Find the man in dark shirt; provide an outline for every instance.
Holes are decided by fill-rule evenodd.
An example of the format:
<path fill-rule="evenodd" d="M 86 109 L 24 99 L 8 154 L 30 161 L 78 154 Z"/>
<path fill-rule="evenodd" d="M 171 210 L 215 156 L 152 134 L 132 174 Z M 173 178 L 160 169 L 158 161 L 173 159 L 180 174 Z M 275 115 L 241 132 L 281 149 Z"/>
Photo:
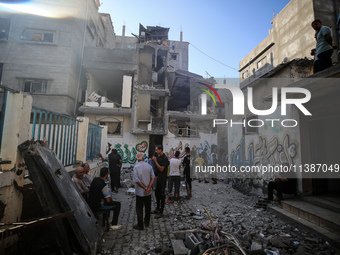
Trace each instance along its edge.
<path fill-rule="evenodd" d="M 111 190 L 117 193 L 120 185 L 120 170 L 122 163 L 121 157 L 117 154 L 117 150 L 116 149 L 112 149 L 112 151 L 108 156 L 109 166 L 111 182 Z"/>
<path fill-rule="evenodd" d="M 191 176 L 190 169 L 190 148 L 188 147 L 185 148 L 186 154 L 186 155 L 183 160 L 184 171 L 186 187 L 187 191 L 187 197 L 185 198 L 190 199 L 192 196 L 192 180 L 190 174 Z"/>
<path fill-rule="evenodd" d="M 100 153 L 99 155 L 101 158 L 103 162 L 108 162 L 108 164 L 106 163 L 105 167 L 108 167 L 110 171 L 111 190 L 116 193 L 118 193 L 118 188 L 121 187 L 120 184 L 120 174 L 121 170 L 122 162 L 121 156 L 118 154 L 116 149 L 112 149 L 110 154 L 105 158 Z"/>
<path fill-rule="evenodd" d="M 117 224 L 121 206 L 121 203 L 117 201 L 112 201 L 110 193 L 108 187 L 105 182 L 105 179 L 109 176 L 109 172 L 108 168 L 103 167 L 100 171 L 100 177 L 94 178 L 91 184 L 89 195 L 89 205 L 95 215 L 98 211 L 103 210 L 113 210 L 114 214 L 111 224 L 111 230 L 118 230 L 122 228 L 122 226 Z M 104 206 L 101 205 L 101 200 L 104 199 Z"/>
<path fill-rule="evenodd" d="M 208 166 L 208 159 L 207 148 L 205 148 L 201 154 L 202 159 L 203 157 L 204 162 L 204 166 Z M 209 182 L 205 177 L 204 179 L 205 183 L 208 183 Z M 204 172 L 203 175 L 205 175 Z"/>
<path fill-rule="evenodd" d="M 152 159 L 155 164 L 157 168 L 156 172 L 157 180 L 156 188 L 155 193 L 157 205 L 156 211 L 155 209 L 153 213 L 158 214 L 155 216 L 155 220 L 164 216 L 163 211 L 164 213 L 165 197 L 165 192 L 167 177 L 167 172 L 169 163 L 168 159 L 164 153 L 163 152 L 163 146 L 159 144 L 156 148 L 156 152 L 158 155 L 158 157 L 153 156 Z"/>

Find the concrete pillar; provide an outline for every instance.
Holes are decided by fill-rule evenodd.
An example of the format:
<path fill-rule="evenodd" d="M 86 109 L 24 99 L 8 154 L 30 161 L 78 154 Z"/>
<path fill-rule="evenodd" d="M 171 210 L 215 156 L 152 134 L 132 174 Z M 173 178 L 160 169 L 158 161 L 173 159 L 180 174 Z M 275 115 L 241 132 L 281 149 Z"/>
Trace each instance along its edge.
<path fill-rule="evenodd" d="M 0 176 L 0 223 L 11 223 L 20 221 L 22 210 L 23 195 L 14 186 L 14 180 L 21 188 L 24 184 L 25 167 L 23 158 L 18 150 L 18 146 L 29 139 L 30 119 L 32 104 L 32 97 L 29 95 L 7 92 L 7 100 L 5 114 L 3 135 L 1 147 L 0 157 L 2 161 L 11 161 L 11 163 L 1 165 Z M 0 254 L 3 254 L 2 250 L 9 247 L 17 242 L 17 236 L 12 236 L 14 237 L 7 238 L 0 242 Z"/>
<path fill-rule="evenodd" d="M 124 75 L 123 78 L 122 100 L 121 107 L 131 108 L 131 100 L 132 82 L 132 77 L 130 76 Z"/>
<path fill-rule="evenodd" d="M 123 25 L 122 32 L 122 37 L 125 37 L 125 29 L 126 29 L 125 25 Z"/>
<path fill-rule="evenodd" d="M 107 131 L 108 127 L 106 126 L 101 126 L 102 128 L 101 144 L 101 148 L 100 152 L 103 156 L 105 159 L 106 152 L 106 148 L 108 143 L 107 140 Z"/>
<path fill-rule="evenodd" d="M 78 138 L 77 155 L 76 159 L 77 161 L 86 162 L 87 141 L 88 133 L 89 122 L 89 118 L 85 117 L 79 117 L 76 119 L 80 120 L 78 134 Z"/>

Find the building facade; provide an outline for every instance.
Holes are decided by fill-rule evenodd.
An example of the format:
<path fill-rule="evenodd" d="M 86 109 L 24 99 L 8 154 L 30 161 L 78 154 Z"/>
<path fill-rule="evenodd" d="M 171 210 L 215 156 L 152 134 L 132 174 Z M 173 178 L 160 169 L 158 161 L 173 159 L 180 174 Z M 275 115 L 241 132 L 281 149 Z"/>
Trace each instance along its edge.
<path fill-rule="evenodd" d="M 270 31 L 269 35 L 244 58 L 240 62 L 240 86 L 245 96 L 245 101 L 251 96 L 253 108 L 260 110 L 268 110 L 277 105 L 276 110 L 264 115 L 254 114 L 245 103 L 245 115 L 233 115 L 232 100 L 225 114 L 234 120 L 245 124 L 228 128 L 228 151 L 231 163 L 237 167 L 246 166 L 279 166 L 286 162 L 296 166 L 310 166 L 314 164 L 321 164 L 332 166 L 340 161 L 334 156 L 340 152 L 336 145 L 339 141 L 339 134 L 332 128 L 338 123 L 340 106 L 333 97 L 339 92 L 337 77 L 339 73 L 338 57 L 335 50 L 332 57 L 334 66 L 314 75 L 312 69 L 313 61 L 310 52 L 315 46 L 314 32 L 310 23 L 316 19 L 322 20 L 323 24 L 330 27 L 333 33 L 333 44 L 338 46 L 338 35 L 335 29 L 335 23 L 340 11 L 340 1 L 292 0 L 287 5 L 272 21 L 273 27 Z M 339 194 L 339 179 L 335 178 L 330 172 L 322 176 L 309 172 L 299 171 L 295 174 L 298 181 L 297 193 L 304 195 Z M 245 191 L 263 195 L 267 192 L 266 183 L 273 177 L 273 173 L 258 173 L 253 175 L 243 175 L 240 186 Z M 312 114 L 307 116 L 294 104 L 282 105 L 281 97 L 284 91 L 291 88 L 306 89 L 312 96 L 302 106 Z M 292 93 L 289 98 L 303 98 L 307 96 L 302 93 Z M 285 120 L 294 120 L 290 122 Z"/>
<path fill-rule="evenodd" d="M 115 37 L 110 16 L 98 13 L 98 2 L 91 0 L 83 1 L 77 0 L 75 1 L 59 1 L 53 2 L 37 1 L 38 7 L 43 8 L 47 11 L 38 15 L 26 13 L 18 13 L 10 10 L 0 12 L 0 30 L 6 31 L 6 36 L 0 40 L 0 75 L 1 84 L 12 89 L 29 93 L 33 96 L 34 106 L 57 112 L 71 116 L 75 116 L 80 103 L 84 101 L 87 84 L 86 71 L 83 66 L 83 61 L 86 46 L 105 48 L 113 48 L 115 44 Z"/>
<path fill-rule="evenodd" d="M 124 167 L 136 163 L 136 153 L 141 152 L 148 156 L 154 155 L 154 145 L 163 145 L 165 153 L 170 159 L 178 149 L 181 153 L 181 157 L 185 156 L 184 147 L 194 148 L 198 152 L 206 147 L 210 150 L 211 146 L 217 143 L 216 134 L 211 133 L 211 118 L 202 117 L 199 112 L 200 95 L 202 91 L 197 88 L 202 83 L 207 83 L 213 86 L 214 82 L 192 73 L 188 72 L 188 42 L 169 40 L 168 35 L 169 28 L 140 26 L 139 36 L 128 37 L 124 34 L 115 41 L 119 41 L 119 47 L 112 50 L 100 49 L 92 47 L 88 49 L 84 59 L 84 65 L 88 72 L 90 88 L 88 94 L 96 93 L 100 99 L 89 98 L 79 109 L 93 123 L 108 126 L 107 154 L 114 147 L 122 157 Z"/>

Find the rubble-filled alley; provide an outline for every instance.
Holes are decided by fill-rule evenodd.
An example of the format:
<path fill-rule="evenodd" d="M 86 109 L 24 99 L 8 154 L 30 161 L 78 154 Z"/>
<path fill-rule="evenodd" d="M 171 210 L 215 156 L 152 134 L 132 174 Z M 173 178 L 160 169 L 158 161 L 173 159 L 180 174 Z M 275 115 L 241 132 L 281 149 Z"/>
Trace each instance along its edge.
<path fill-rule="evenodd" d="M 203 208 L 206 207 L 214 222 L 218 221 L 223 231 L 232 235 L 238 240 L 240 245 L 247 254 L 339 254 L 339 250 L 332 246 L 329 242 L 309 231 L 307 232 L 293 224 L 289 224 L 264 208 L 255 208 L 259 198 L 255 196 L 247 196 L 233 188 L 231 183 L 221 180 L 216 184 L 200 182 L 196 180 L 193 184 L 193 196 L 190 200 L 184 199 L 185 187 L 181 187 L 181 199 L 172 204 L 166 203 L 164 217 L 160 219 L 151 218 L 150 226 L 143 231 L 134 230 L 133 226 L 137 220 L 135 209 L 135 195 L 128 194 L 126 188 L 121 188 L 114 198 L 122 203 L 119 224 L 124 225 L 120 231 L 110 231 L 105 233 L 99 246 L 99 254 L 174 254 L 173 245 L 174 240 L 184 240 L 185 235 L 175 234 L 185 230 L 201 229 L 202 222 L 209 221 L 209 217 Z M 203 254 L 202 250 L 206 236 L 202 237 L 201 253 L 197 249 L 190 254 Z M 187 254 L 191 250 L 186 250 L 181 247 L 182 251 L 176 254 Z M 241 253 L 216 253 L 211 254 L 243 254 Z"/>

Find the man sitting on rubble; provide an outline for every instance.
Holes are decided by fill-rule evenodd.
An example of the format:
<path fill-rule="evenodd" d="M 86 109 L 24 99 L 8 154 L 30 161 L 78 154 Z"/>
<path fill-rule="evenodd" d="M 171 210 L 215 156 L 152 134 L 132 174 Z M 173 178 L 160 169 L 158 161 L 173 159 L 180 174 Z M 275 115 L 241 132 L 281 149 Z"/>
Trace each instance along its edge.
<path fill-rule="evenodd" d="M 274 181 L 269 182 L 268 187 L 268 197 L 265 198 L 265 200 L 273 200 L 273 194 L 274 188 L 276 191 L 276 197 L 273 201 L 281 201 L 283 198 L 283 193 L 286 194 L 294 194 L 296 191 L 297 179 L 295 178 L 287 178 L 284 170 L 281 175 L 277 174 L 273 176 L 275 177 Z M 288 163 L 282 163 L 282 167 L 286 168 L 290 168 Z"/>
<path fill-rule="evenodd" d="M 81 194 L 87 202 L 89 190 L 89 187 L 87 187 L 84 181 L 84 168 L 82 167 L 78 167 L 75 172 L 75 173 L 72 178 L 72 180 Z"/>
<path fill-rule="evenodd" d="M 117 224 L 121 206 L 121 203 L 117 201 L 112 201 L 108 186 L 106 185 L 105 181 L 109 174 L 109 169 L 104 167 L 100 171 L 100 177 L 94 178 L 91 184 L 89 195 L 89 205 L 95 215 L 100 211 L 107 210 L 113 210 L 114 215 L 113 216 L 110 229 L 113 230 L 118 230 L 122 228 L 122 226 Z M 104 199 L 104 205 L 101 204 L 102 199 Z"/>

